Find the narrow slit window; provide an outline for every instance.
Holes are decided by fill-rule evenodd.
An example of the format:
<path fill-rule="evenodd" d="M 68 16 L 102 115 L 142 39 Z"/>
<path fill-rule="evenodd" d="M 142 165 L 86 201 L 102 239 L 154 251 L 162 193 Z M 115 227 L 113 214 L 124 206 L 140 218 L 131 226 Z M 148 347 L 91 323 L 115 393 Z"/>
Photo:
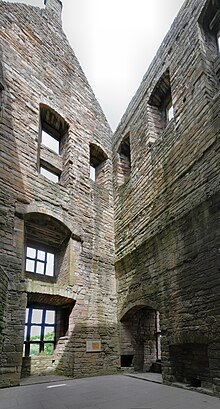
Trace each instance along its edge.
<path fill-rule="evenodd" d="M 172 103 L 172 101 L 170 101 L 166 108 L 166 122 L 169 123 L 174 117 L 174 109 Z"/>
<path fill-rule="evenodd" d="M 118 169 L 117 178 L 118 186 L 120 186 L 127 182 L 129 180 L 131 171 L 131 161 L 130 140 L 130 133 L 128 133 L 123 139 L 119 147 L 118 152 Z"/>
<path fill-rule="evenodd" d="M 94 181 L 96 180 L 96 170 L 94 166 L 90 165 L 90 179 Z"/>
<path fill-rule="evenodd" d="M 94 144 L 90 144 L 90 171 L 89 175 L 90 179 L 98 184 L 103 185 L 105 185 L 107 181 L 107 167 L 106 165 L 107 157 L 106 153 L 102 150 L 102 148 Z"/>
<path fill-rule="evenodd" d="M 160 134 L 174 118 L 174 108 L 172 100 L 172 96 L 170 78 L 169 70 L 167 69 L 162 75 L 156 84 L 148 101 L 151 120 L 152 133 L 154 137 Z"/>
<path fill-rule="evenodd" d="M 220 53 L 220 30 L 217 35 L 217 43 L 218 49 L 218 53 Z"/>

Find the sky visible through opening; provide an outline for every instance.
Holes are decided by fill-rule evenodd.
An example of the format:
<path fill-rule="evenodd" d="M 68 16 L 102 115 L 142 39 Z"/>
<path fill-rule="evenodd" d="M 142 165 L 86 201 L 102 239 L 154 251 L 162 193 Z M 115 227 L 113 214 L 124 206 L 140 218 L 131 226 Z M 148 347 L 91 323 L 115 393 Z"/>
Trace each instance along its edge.
<path fill-rule="evenodd" d="M 89 82 L 102 108 L 113 131 L 115 130 L 130 101 L 139 86 L 144 75 L 156 52 L 185 0 L 82 0 L 62 0 L 63 6 L 63 28 Z M 44 0 L 8 0 L 12 2 L 24 3 L 43 8 Z"/>

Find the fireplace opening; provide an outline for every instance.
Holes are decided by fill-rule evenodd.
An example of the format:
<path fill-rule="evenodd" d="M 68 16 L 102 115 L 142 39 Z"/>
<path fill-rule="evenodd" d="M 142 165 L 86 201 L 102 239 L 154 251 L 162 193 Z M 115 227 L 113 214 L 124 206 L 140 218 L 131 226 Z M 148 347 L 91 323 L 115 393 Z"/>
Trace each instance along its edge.
<path fill-rule="evenodd" d="M 190 382 L 190 386 L 195 387 L 201 387 L 201 380 L 197 378 L 191 377 Z"/>
<path fill-rule="evenodd" d="M 191 343 L 187 343 L 183 344 L 170 345 L 169 349 L 171 362 L 172 374 L 177 382 L 186 383 L 193 387 L 201 387 L 201 385 L 207 384 L 211 382 L 210 372 L 209 368 L 208 349 L 208 344 Z"/>
<path fill-rule="evenodd" d="M 121 367 L 132 367 L 132 363 L 134 355 L 121 355 Z"/>

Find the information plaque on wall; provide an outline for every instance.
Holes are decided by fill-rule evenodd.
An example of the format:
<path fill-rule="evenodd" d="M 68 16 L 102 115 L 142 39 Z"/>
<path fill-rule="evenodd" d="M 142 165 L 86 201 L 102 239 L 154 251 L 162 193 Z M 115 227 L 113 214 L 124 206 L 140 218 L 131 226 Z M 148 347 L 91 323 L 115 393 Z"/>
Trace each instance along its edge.
<path fill-rule="evenodd" d="M 101 350 L 101 341 L 99 340 L 89 340 L 87 341 L 86 342 L 86 352 L 100 352 Z"/>

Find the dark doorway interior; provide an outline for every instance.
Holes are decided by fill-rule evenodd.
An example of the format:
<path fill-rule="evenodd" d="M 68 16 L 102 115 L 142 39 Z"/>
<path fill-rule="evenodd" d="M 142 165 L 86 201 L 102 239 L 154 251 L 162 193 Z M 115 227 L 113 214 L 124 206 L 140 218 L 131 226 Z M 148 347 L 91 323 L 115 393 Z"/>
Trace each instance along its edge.
<path fill-rule="evenodd" d="M 210 376 L 208 354 L 208 346 L 205 344 L 192 343 L 183 344 L 173 345 L 170 346 L 170 355 L 171 363 L 173 370 L 173 374 L 178 382 L 186 383 L 194 387 L 200 387 L 204 382 L 206 383 L 210 381 Z"/>
<path fill-rule="evenodd" d="M 121 355 L 121 367 L 131 367 L 132 365 L 132 363 L 134 355 Z"/>

